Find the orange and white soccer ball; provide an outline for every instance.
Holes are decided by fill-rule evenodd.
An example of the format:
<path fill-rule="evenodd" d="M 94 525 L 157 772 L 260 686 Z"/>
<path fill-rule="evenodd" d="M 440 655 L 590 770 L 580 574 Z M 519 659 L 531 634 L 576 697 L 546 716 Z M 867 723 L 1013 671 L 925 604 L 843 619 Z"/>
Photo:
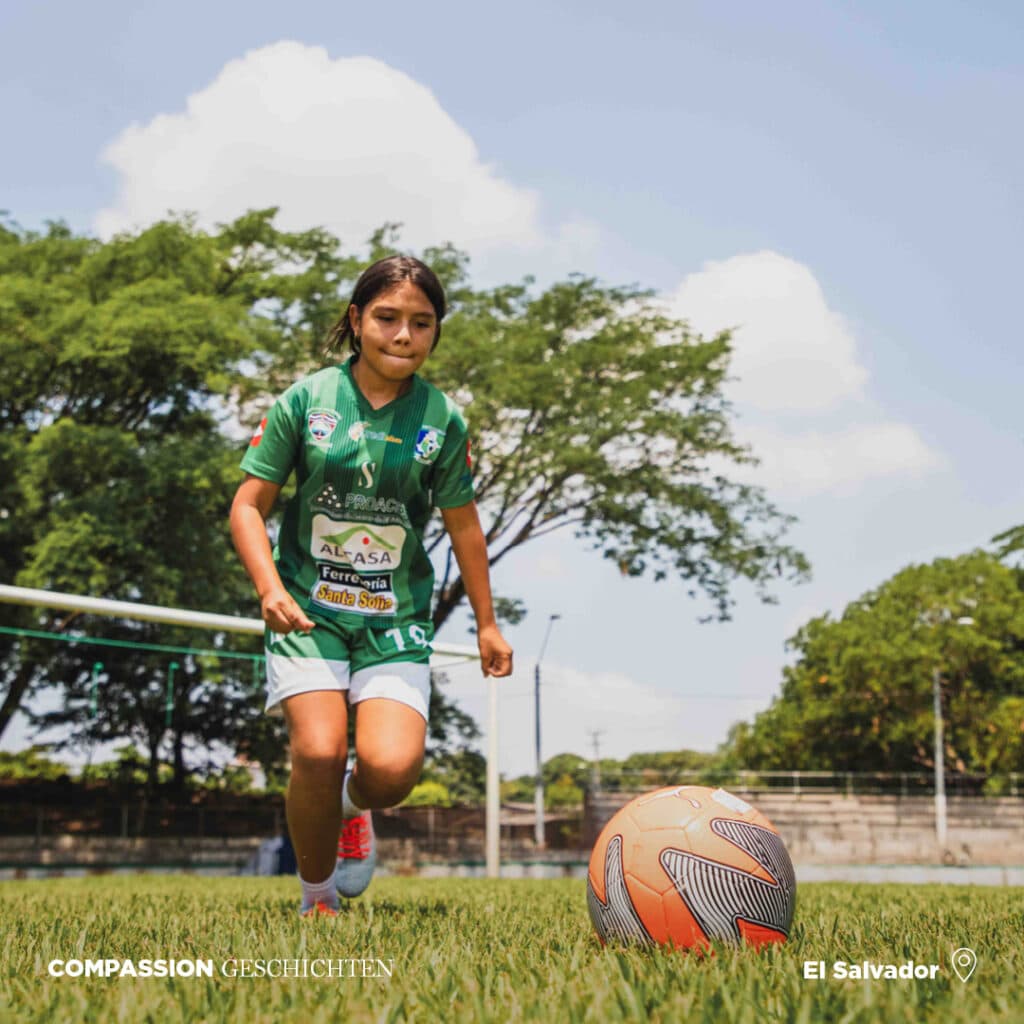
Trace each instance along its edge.
<path fill-rule="evenodd" d="M 589 866 L 587 892 L 589 913 L 602 943 L 610 941 L 682 947 L 707 947 L 712 940 L 756 946 L 787 940 L 795 906 L 796 882 L 791 860 L 775 827 L 751 805 L 724 790 L 697 786 L 676 786 L 638 797 L 618 811 L 603 829 L 593 849 Z"/>

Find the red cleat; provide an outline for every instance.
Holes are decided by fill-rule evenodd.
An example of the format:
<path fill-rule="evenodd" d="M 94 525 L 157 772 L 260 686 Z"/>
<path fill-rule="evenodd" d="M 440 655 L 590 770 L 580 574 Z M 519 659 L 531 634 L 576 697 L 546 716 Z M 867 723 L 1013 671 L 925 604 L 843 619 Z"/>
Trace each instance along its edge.
<path fill-rule="evenodd" d="M 343 896 L 350 898 L 360 895 L 368 886 L 372 878 L 377 860 L 375 839 L 370 810 L 358 816 L 342 820 L 342 827 L 338 842 L 335 881 L 338 892 Z"/>
<path fill-rule="evenodd" d="M 309 918 L 322 916 L 327 917 L 335 917 L 339 915 L 337 909 L 321 901 L 317 901 L 314 905 L 302 911 L 300 916 L 303 918 Z"/>

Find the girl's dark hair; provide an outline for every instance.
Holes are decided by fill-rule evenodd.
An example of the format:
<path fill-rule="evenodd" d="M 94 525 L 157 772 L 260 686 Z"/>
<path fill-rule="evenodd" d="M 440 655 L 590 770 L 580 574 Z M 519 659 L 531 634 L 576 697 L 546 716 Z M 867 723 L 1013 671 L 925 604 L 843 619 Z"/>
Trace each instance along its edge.
<path fill-rule="evenodd" d="M 346 339 L 354 356 L 358 359 L 361 349 L 360 339 L 354 334 L 350 321 L 349 309 L 354 305 L 361 311 L 380 294 L 405 281 L 411 282 L 424 292 L 434 309 L 437 319 L 436 329 L 431 351 L 437 346 L 441 335 L 441 323 L 446 313 L 446 300 L 442 284 L 434 272 L 423 262 L 413 257 L 400 255 L 392 255 L 374 263 L 363 271 L 356 283 L 347 307 L 342 315 L 329 331 L 326 341 L 326 350 L 329 354 L 340 353 Z"/>

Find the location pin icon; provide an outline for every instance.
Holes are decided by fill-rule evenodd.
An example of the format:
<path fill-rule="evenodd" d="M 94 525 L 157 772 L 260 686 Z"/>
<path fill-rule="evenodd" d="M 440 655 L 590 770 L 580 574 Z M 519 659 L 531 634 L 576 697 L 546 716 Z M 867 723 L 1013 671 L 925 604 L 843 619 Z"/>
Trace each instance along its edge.
<path fill-rule="evenodd" d="M 951 953 L 951 961 L 953 969 L 962 982 L 966 982 L 971 976 L 977 964 L 977 957 L 975 953 L 972 949 L 966 947 L 962 947 Z"/>

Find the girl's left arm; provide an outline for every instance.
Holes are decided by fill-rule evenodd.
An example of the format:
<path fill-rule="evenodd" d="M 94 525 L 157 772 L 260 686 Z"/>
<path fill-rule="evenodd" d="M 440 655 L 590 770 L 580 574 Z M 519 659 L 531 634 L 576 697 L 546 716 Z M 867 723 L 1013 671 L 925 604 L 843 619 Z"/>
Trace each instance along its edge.
<path fill-rule="evenodd" d="M 501 634 L 495 619 L 489 576 L 489 563 L 487 549 L 475 502 L 440 510 L 459 567 L 466 592 L 473 610 L 477 626 L 477 636 L 484 676 L 509 676 L 512 671 L 512 650 Z"/>

